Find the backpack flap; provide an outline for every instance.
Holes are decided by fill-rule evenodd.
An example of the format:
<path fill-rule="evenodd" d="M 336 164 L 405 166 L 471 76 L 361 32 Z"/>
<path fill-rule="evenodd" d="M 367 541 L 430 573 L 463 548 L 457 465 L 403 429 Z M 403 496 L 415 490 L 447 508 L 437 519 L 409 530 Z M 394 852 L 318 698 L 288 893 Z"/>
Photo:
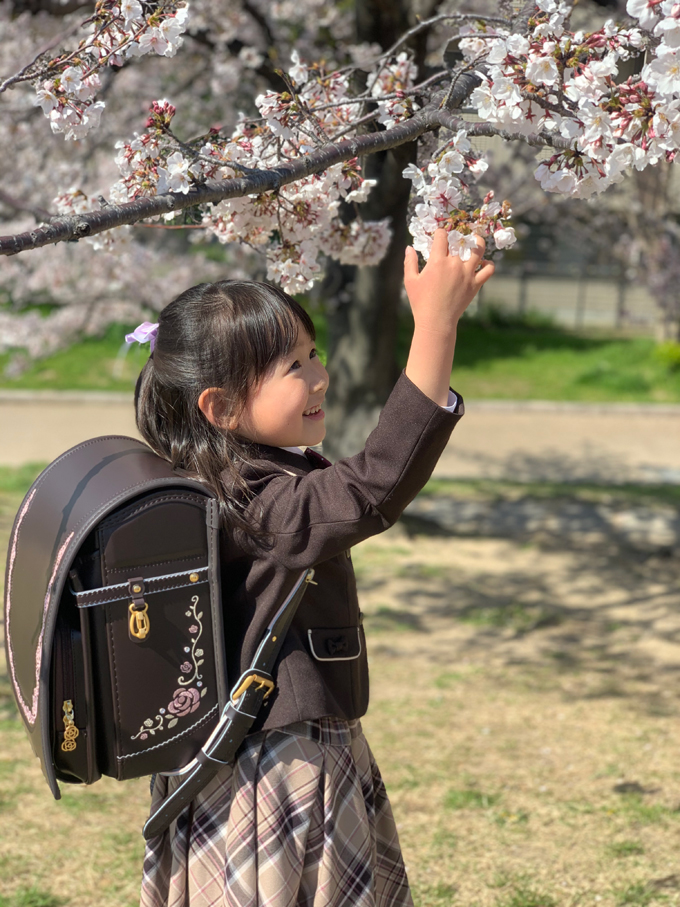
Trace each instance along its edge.
<path fill-rule="evenodd" d="M 226 675 L 221 661 L 222 627 L 220 599 L 211 582 L 210 524 L 214 521 L 215 502 L 203 494 L 175 489 L 156 491 L 113 513 L 98 525 L 96 550 L 101 564 L 101 584 L 75 594 L 83 625 L 83 633 L 92 641 L 85 649 L 87 675 L 92 678 L 94 705 L 86 710 L 95 713 L 98 763 L 102 773 L 121 779 L 182 768 L 195 756 L 217 722 L 226 697 Z"/>
<path fill-rule="evenodd" d="M 85 541 L 93 534 L 101 521 L 118 509 L 155 490 L 189 491 L 210 499 L 210 491 L 198 481 L 175 474 L 168 463 L 137 439 L 111 435 L 80 444 L 57 458 L 36 480 L 19 509 L 10 539 L 5 580 L 5 642 L 9 678 L 32 745 L 55 799 L 60 797 L 53 754 L 53 735 L 60 732 L 66 738 L 70 717 L 62 709 L 60 726 L 52 713 L 52 700 L 63 692 L 50 689 L 52 658 L 67 657 L 61 645 L 69 639 L 76 646 L 78 624 L 66 620 L 66 635 L 54 640 L 62 603 L 72 595 L 66 581 Z M 211 500 L 208 510 L 208 546 L 213 550 L 210 613 L 221 629 L 217 558 L 217 510 Z M 220 702 L 226 704 L 226 674 L 216 680 Z M 224 666 L 223 651 L 215 654 L 216 665 Z M 118 550 L 114 541 L 111 555 Z"/>

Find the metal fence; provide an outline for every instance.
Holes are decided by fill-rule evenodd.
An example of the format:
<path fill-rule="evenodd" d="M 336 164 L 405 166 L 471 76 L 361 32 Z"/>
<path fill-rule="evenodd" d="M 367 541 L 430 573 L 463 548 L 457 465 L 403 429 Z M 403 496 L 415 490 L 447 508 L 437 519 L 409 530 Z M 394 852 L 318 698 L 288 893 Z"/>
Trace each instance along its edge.
<path fill-rule="evenodd" d="M 478 308 L 492 305 L 520 313 L 534 311 L 550 316 L 557 324 L 576 329 L 593 327 L 623 329 L 642 334 L 653 334 L 658 320 L 658 308 L 653 298 L 644 287 L 628 281 L 621 274 L 605 269 L 585 271 L 581 273 L 561 273 L 537 266 L 512 269 L 500 267 L 491 282 L 483 288 L 476 302 Z"/>

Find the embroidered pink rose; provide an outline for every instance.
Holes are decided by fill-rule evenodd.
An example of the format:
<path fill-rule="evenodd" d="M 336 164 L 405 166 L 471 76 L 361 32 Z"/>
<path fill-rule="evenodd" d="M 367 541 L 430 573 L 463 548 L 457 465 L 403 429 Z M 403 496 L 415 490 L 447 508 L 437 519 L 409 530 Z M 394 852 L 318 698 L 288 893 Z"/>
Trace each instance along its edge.
<path fill-rule="evenodd" d="M 146 733 L 144 733 L 140 735 L 140 739 L 143 740 L 149 739 L 148 738 L 148 734 Z"/>
<path fill-rule="evenodd" d="M 181 672 L 185 674 L 191 671 L 192 666 L 191 665 L 188 661 L 185 661 L 181 666 L 180 668 Z"/>
<path fill-rule="evenodd" d="M 199 691 L 195 688 L 179 689 L 175 691 L 173 701 L 170 702 L 167 707 L 170 712 L 178 717 L 183 717 L 195 711 L 200 706 L 200 696 Z"/>
<path fill-rule="evenodd" d="M 188 633 L 193 634 L 197 633 L 199 628 L 196 624 L 194 624 L 188 628 Z"/>

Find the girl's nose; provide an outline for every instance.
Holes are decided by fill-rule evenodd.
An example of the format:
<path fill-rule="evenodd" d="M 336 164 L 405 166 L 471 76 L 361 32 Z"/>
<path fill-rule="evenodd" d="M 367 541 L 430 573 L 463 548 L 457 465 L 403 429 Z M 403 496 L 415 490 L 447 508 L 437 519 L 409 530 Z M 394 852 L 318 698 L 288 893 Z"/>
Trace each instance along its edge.
<path fill-rule="evenodd" d="M 319 363 L 318 373 L 313 376 L 310 389 L 314 393 L 318 392 L 322 390 L 325 391 L 328 386 L 329 380 L 328 374 L 324 366 Z"/>

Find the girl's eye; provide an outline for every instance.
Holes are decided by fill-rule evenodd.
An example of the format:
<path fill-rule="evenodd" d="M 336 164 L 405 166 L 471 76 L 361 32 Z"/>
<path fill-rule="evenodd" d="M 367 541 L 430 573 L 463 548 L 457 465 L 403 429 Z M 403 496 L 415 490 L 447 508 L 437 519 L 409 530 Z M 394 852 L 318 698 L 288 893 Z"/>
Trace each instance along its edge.
<path fill-rule="evenodd" d="M 317 358 L 318 356 L 318 352 L 316 348 L 313 348 L 310 353 L 310 359 Z"/>
<path fill-rule="evenodd" d="M 301 368 L 301 364 L 299 360 L 295 360 L 290 366 L 290 370 L 296 370 L 300 368 Z"/>

